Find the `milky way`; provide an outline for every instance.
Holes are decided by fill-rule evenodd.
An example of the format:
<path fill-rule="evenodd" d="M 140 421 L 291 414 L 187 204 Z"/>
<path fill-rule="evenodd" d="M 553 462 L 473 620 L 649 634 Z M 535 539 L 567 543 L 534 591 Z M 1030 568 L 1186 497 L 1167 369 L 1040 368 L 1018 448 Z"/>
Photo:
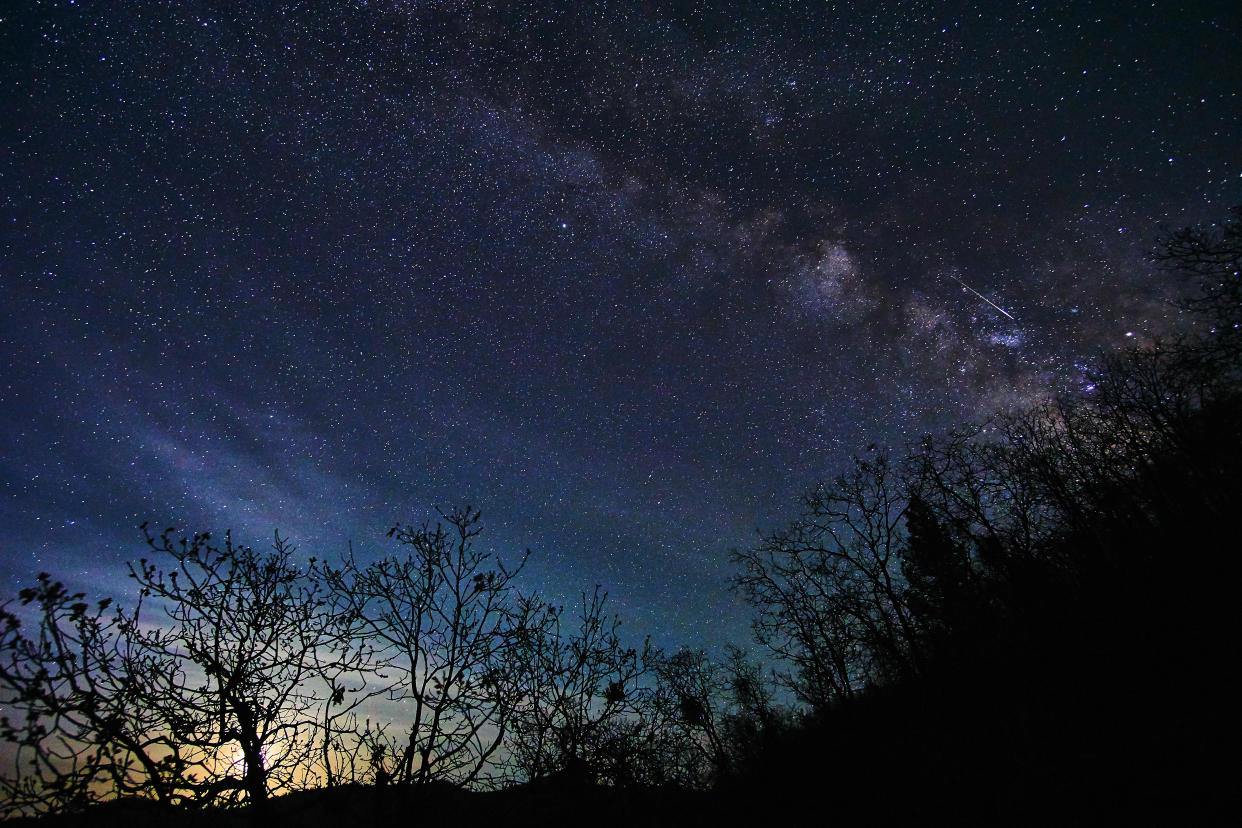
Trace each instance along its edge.
<path fill-rule="evenodd" d="M 96 591 L 123 590 L 122 562 L 139 555 L 140 523 L 224 531 L 258 546 L 278 527 L 309 555 L 380 554 L 392 523 L 424 520 L 435 506 L 470 503 L 483 509 L 487 543 L 507 558 L 532 548 L 529 585 L 564 601 L 599 582 L 633 634 L 700 645 L 745 638 L 746 613 L 726 591 L 728 552 L 794 516 L 799 493 L 871 443 L 899 447 L 923 433 L 1073 388 L 1099 351 L 1181 329 L 1173 281 L 1145 260 L 1161 228 L 1219 219 L 1242 198 L 1242 13 L 1236 3 L 1002 3 L 802 4 L 629 2 L 554 4 L 444 2 L 378 3 L 25 3 L 0 19 L 4 154 L 0 158 L 0 585 L 11 595 L 41 569 Z"/>

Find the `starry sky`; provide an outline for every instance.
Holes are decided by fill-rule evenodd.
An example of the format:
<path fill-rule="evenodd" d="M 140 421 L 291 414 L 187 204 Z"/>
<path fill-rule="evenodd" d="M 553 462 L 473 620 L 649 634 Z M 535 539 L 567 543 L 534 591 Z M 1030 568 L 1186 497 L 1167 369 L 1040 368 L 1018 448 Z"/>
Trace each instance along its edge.
<path fill-rule="evenodd" d="M 1162 228 L 1220 219 L 1242 199 L 1242 7 L 1234 0 L 1151 2 L 495 2 L 436 0 L 273 3 L 21 1 L 0 9 L 0 588 L 9 597 L 43 569 L 91 593 L 126 592 L 123 563 L 142 554 L 140 523 L 223 532 L 260 547 L 277 527 L 311 556 L 394 551 L 384 530 L 466 502 L 483 510 L 484 544 L 510 560 L 531 548 L 526 583 L 563 602 L 601 583 L 631 635 L 699 646 L 746 639 L 747 611 L 726 590 L 729 552 L 794 517 L 799 494 L 871 444 L 890 445 L 1082 384 L 1084 369 L 1100 351 L 1182 329 L 1171 280 L 1145 260 Z"/>

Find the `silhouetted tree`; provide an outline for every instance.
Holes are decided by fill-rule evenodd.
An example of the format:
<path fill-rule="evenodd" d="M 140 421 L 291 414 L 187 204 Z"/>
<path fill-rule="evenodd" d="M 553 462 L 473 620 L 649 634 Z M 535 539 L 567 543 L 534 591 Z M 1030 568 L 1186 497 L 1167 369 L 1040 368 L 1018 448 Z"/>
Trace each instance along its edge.
<path fill-rule="evenodd" d="M 658 687 L 673 709 L 667 726 L 677 729 L 686 749 L 694 751 L 694 756 L 683 759 L 683 763 L 690 764 L 686 775 L 703 779 L 721 776 L 729 771 L 731 762 L 723 721 L 729 702 L 727 672 L 723 666 L 712 662 L 703 651 L 683 648 L 672 655 L 659 660 L 654 668 Z M 702 765 L 705 770 L 699 771 L 694 765 Z"/>
<path fill-rule="evenodd" d="M 903 475 L 910 499 L 920 501 L 919 514 L 906 516 L 907 529 L 922 524 L 922 531 L 944 535 L 940 542 L 957 545 L 976 570 L 992 569 L 1003 564 L 1002 558 L 1028 560 L 1046 553 L 1048 539 L 1055 533 L 1059 518 L 1040 487 L 1019 471 L 1023 459 L 1011 450 L 1003 416 L 978 426 L 960 427 L 939 438 L 925 437 L 905 461 Z M 1041 414 L 1036 420 L 1037 426 L 1046 423 Z"/>
<path fill-rule="evenodd" d="M 926 502 L 917 495 L 910 497 L 905 516 L 907 532 L 906 547 L 902 555 L 902 571 L 908 585 L 906 600 L 925 635 L 940 638 L 962 631 L 973 621 L 981 620 L 977 614 L 981 581 L 966 549 L 953 539 Z"/>
<path fill-rule="evenodd" d="M 323 588 L 292 563 L 293 548 L 277 535 L 273 549 L 265 555 L 230 541 L 216 547 L 206 533 L 174 542 L 171 530 L 146 539 L 159 562 L 144 558 L 129 570 L 140 591 L 134 609 L 107 615 L 108 598 L 92 606 L 43 574 L 37 586 L 21 591 L 20 602 L 33 609 L 33 633 L 24 635 L 17 613 L 6 604 L 0 615 L 0 685 L 5 707 L 21 717 L 0 724 L 0 737 L 16 746 L 17 774 L 2 781 L 11 808 L 69 810 L 99 798 L 132 795 L 173 803 L 259 802 L 273 793 L 323 781 L 313 772 L 315 733 L 338 722 L 367 696 L 365 677 L 371 667 L 366 650 L 353 647 L 327 606 Z"/>
<path fill-rule="evenodd" d="M 202 801 L 264 801 L 272 792 L 297 788 L 300 774 L 315 759 L 317 725 L 324 708 L 344 705 L 366 687 L 363 680 L 348 688 L 343 676 L 361 677 L 371 670 L 366 651 L 353 647 L 329 605 L 325 586 L 297 567 L 293 560 L 294 548 L 277 534 L 271 552 L 262 553 L 234 544 L 227 535 L 223 547 L 214 545 L 206 533 L 173 542 L 170 531 L 146 538 L 154 551 L 169 563 L 167 570 L 146 559 L 129 569 L 144 598 L 155 599 L 168 620 L 159 626 L 136 626 L 132 634 L 145 662 L 137 702 L 157 718 L 178 747 L 178 759 L 197 772 L 196 794 Z"/>
<path fill-rule="evenodd" d="M 652 735 L 642 720 L 642 680 L 654 655 L 648 641 L 640 650 L 623 645 L 618 635 L 620 620 L 604 616 L 605 595 L 598 586 L 591 595 L 583 594 L 580 614 L 569 623 L 563 609 L 529 596 L 523 599 L 524 616 L 529 622 L 515 635 L 507 664 L 507 679 L 522 702 L 513 719 L 506 742 L 510 760 L 520 778 L 535 780 L 554 775 L 581 781 L 624 781 L 635 772 L 627 764 L 643 739 Z"/>
<path fill-rule="evenodd" d="M 661 700 L 669 709 L 663 727 L 674 736 L 676 749 L 666 758 L 677 766 L 677 773 L 667 774 L 679 784 L 692 787 L 718 783 L 734 774 L 755 756 L 761 745 L 789 726 L 788 712 L 778 708 L 774 701 L 774 686 L 759 666 L 737 647 L 729 645 L 723 661 L 712 661 L 704 651 L 684 648 L 656 662 L 657 691 Z"/>
<path fill-rule="evenodd" d="M 722 713 L 720 726 L 730 759 L 731 769 L 735 771 L 740 767 L 752 766 L 765 745 L 789 729 L 793 721 L 793 711 L 776 703 L 776 684 L 774 675 L 748 656 L 739 647 L 727 646 L 724 668 L 731 703 Z"/>
<path fill-rule="evenodd" d="M 906 600 L 900 553 L 903 547 L 905 502 L 902 482 L 883 454 L 874 458 L 857 460 L 851 472 L 815 489 L 804 500 L 803 514 L 787 529 L 768 535 L 758 547 L 732 554 L 740 570 L 733 582 L 755 609 L 753 628 L 757 641 L 794 668 L 781 674 L 782 682 L 805 703 L 819 708 L 850 697 L 870 680 L 887 675 L 903 674 L 917 669 L 919 636 Z"/>
<path fill-rule="evenodd" d="M 1195 353 L 1213 366 L 1217 373 L 1230 375 L 1236 379 L 1236 373 L 1242 366 L 1242 206 L 1233 208 L 1231 219 L 1220 225 L 1187 227 L 1168 234 L 1154 252 L 1154 258 L 1170 269 L 1194 280 L 1193 290 L 1182 301 L 1182 307 L 1206 318 L 1208 332 L 1194 343 Z"/>
<path fill-rule="evenodd" d="M 404 556 L 391 556 L 362 567 L 350 556 L 340 568 L 319 568 L 332 589 L 335 613 L 350 624 L 354 635 L 372 644 L 389 677 L 388 696 L 405 718 L 406 738 L 402 746 L 389 745 L 380 764 L 384 774 L 398 784 L 448 781 L 461 786 L 488 780 L 490 763 L 506 736 L 518 700 L 506 673 L 512 669 L 512 651 L 526 630 L 513 595 L 513 580 L 525 564 L 525 556 L 510 570 L 473 544 L 481 529 L 479 512 L 468 507 L 440 514 L 444 522 L 395 527 L 388 533 L 408 551 Z M 382 747 L 383 741 L 372 744 L 372 753 Z"/>
<path fill-rule="evenodd" d="M 150 666 L 132 642 L 139 613 L 109 612 L 110 599 L 88 604 L 83 593 L 72 593 L 42 572 L 35 586 L 21 590 L 18 601 L 24 611 L 10 602 L 0 605 L 0 711 L 0 739 L 13 763 L 12 773 L 0 775 L 0 813 L 39 813 L 76 810 L 107 796 L 140 795 L 171 802 L 186 794 L 193 781 L 185 776 L 188 764 L 180 756 L 181 747 L 156 713 L 145 706 L 146 669 Z M 27 616 L 28 633 L 23 626 L 21 615 Z"/>

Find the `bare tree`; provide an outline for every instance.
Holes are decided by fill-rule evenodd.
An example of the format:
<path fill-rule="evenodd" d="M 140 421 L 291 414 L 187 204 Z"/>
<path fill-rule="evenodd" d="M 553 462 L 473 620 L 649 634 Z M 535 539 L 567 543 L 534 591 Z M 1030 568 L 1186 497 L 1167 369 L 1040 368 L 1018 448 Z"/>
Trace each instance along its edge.
<path fill-rule="evenodd" d="M 446 781 L 462 785 L 489 781 L 491 761 L 504 739 L 515 703 L 504 675 L 508 643 L 521 633 L 512 594 L 514 578 L 525 565 L 525 556 L 510 570 L 473 543 L 481 531 L 479 512 L 468 507 L 441 514 L 443 522 L 394 527 L 388 534 L 408 550 L 404 557 L 388 557 L 363 567 L 351 555 L 340 568 L 319 567 L 333 591 L 336 614 L 352 625 L 355 635 L 371 642 L 389 677 L 388 698 L 400 705 L 407 731 L 404 746 L 381 751 L 380 774 L 402 784 Z"/>
<path fill-rule="evenodd" d="M 804 499 L 804 512 L 788 529 L 774 533 L 753 549 L 733 552 L 733 560 L 741 568 L 733 582 L 756 610 L 752 627 L 758 641 L 794 668 L 781 674 L 782 682 L 804 702 L 818 708 L 851 696 L 871 679 L 917 670 L 917 627 L 906 601 L 900 556 L 904 545 L 905 488 L 884 455 L 856 460 L 853 469 L 829 485 L 820 485 Z"/>
<path fill-rule="evenodd" d="M 347 646 L 347 638 L 329 607 L 323 585 L 294 565 L 293 548 L 277 534 L 271 552 L 261 554 L 226 539 L 222 548 L 214 545 L 206 533 L 174 543 L 170 529 L 158 537 L 146 534 L 153 551 L 172 561 L 167 571 L 145 559 L 129 570 L 144 596 L 163 606 L 166 623 L 133 631 L 148 663 L 139 703 L 160 721 L 178 748 L 180 759 L 202 774 L 195 793 L 205 802 L 261 802 L 274 792 L 296 788 L 314 754 L 320 717 L 326 707 L 347 705 L 347 698 L 365 690 L 362 679 L 351 689 L 339 680 L 345 673 L 361 677 L 369 670 L 366 652 Z"/>
<path fill-rule="evenodd" d="M 1017 474 L 1020 458 L 1011 450 L 1007 440 L 1013 416 L 997 418 L 977 426 L 958 428 L 940 439 L 925 438 L 904 464 L 909 497 L 918 499 L 954 542 L 962 546 L 972 565 L 984 569 L 997 554 L 1027 559 L 1043 554 L 1058 522 L 1057 512 L 1028 477 Z"/>
<path fill-rule="evenodd" d="M 1210 326 L 1207 341 L 1198 343 L 1235 370 L 1242 345 L 1242 206 L 1233 208 L 1231 220 L 1219 225 L 1182 228 L 1168 234 L 1153 253 L 1153 258 L 1171 270 L 1195 280 L 1194 290 L 1181 303 L 1183 307 L 1203 316 Z"/>
<path fill-rule="evenodd" d="M 139 611 L 108 614 L 110 598 L 88 605 L 83 593 L 73 593 L 41 572 L 36 586 L 21 590 L 18 601 L 25 611 L 9 602 L 0 607 L 0 711 L 0 740 L 13 763 L 11 773 L 0 775 L 0 813 L 39 813 L 76 810 L 107 796 L 138 795 L 175 803 L 186 796 L 193 781 L 185 776 L 186 764 L 180 757 L 180 747 L 155 714 L 142 703 L 148 663 L 132 644 Z M 23 631 L 22 615 L 34 630 Z"/>
<path fill-rule="evenodd" d="M 132 795 L 173 803 L 261 802 L 274 792 L 323 783 L 312 747 L 329 743 L 368 696 L 369 652 L 354 646 L 327 606 L 323 588 L 293 563 L 294 549 L 277 534 L 272 550 L 264 555 L 226 539 L 220 548 L 205 533 L 173 542 L 171 528 L 156 538 L 143 527 L 147 542 L 160 562 L 144 559 L 128 568 L 140 591 L 133 610 L 106 615 L 110 599 L 91 606 L 45 574 L 19 600 L 34 609 L 34 634 L 24 636 L 18 613 L 7 604 L 0 611 L 0 685 L 4 706 L 22 718 L 0 723 L 0 737 L 15 747 L 16 775 L 1 782 L 12 808 L 69 810 L 101 798 Z"/>
<path fill-rule="evenodd" d="M 591 595 L 583 594 L 580 612 L 575 620 L 567 623 L 563 608 L 544 603 L 535 596 L 522 599 L 522 614 L 526 622 L 514 638 L 508 654 L 507 677 L 521 703 L 512 722 L 507 743 L 511 763 L 519 777 L 535 780 L 557 774 L 585 781 L 608 780 L 625 783 L 637 772 L 629 764 L 657 734 L 641 714 L 644 698 L 641 681 L 654 657 L 649 641 L 640 650 L 623 645 L 618 635 L 620 620 L 604 615 L 606 596 L 598 585 Z"/>
<path fill-rule="evenodd" d="M 680 775 L 701 783 L 726 774 L 732 765 L 724 719 L 731 713 L 729 706 L 729 675 L 725 667 L 710 660 L 704 651 L 683 648 L 672 655 L 658 660 L 655 669 L 659 689 L 674 710 L 665 726 L 680 735 L 683 751 L 692 755 L 680 757 L 685 772 Z"/>
<path fill-rule="evenodd" d="M 735 769 L 747 763 L 753 762 L 762 750 L 764 743 L 789 730 L 793 722 L 792 710 L 776 705 L 776 677 L 738 647 L 730 645 L 726 651 L 726 659 L 723 669 L 728 682 L 730 704 L 722 713 L 719 726 L 728 750 L 731 768 Z"/>

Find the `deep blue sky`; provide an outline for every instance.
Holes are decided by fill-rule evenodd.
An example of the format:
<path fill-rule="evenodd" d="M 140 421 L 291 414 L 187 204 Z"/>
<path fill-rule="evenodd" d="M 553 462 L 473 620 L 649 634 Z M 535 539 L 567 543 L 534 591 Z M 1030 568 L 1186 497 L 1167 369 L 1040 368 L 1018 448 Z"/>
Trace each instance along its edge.
<path fill-rule="evenodd" d="M 483 509 L 487 542 L 507 558 L 532 548 L 528 583 L 564 601 L 600 582 L 633 633 L 652 633 L 664 645 L 744 639 L 746 613 L 725 591 L 728 552 L 794 516 L 799 494 L 871 442 L 898 446 L 922 433 L 1075 386 L 1095 353 L 1183 325 L 1168 302 L 1172 285 L 1143 259 L 1162 227 L 1222 218 L 1242 197 L 1242 11 L 1237 3 L 743 3 L 575 2 L 105 3 L 64 1 L 8 3 L 0 17 L 0 591 L 10 596 L 42 569 L 96 592 L 124 591 L 122 562 L 142 554 L 139 523 L 223 531 L 258 546 L 278 527 L 308 554 L 332 557 L 351 541 L 363 557 L 392 549 L 382 533 L 396 521 L 422 521 L 436 505 L 471 503 Z"/>

